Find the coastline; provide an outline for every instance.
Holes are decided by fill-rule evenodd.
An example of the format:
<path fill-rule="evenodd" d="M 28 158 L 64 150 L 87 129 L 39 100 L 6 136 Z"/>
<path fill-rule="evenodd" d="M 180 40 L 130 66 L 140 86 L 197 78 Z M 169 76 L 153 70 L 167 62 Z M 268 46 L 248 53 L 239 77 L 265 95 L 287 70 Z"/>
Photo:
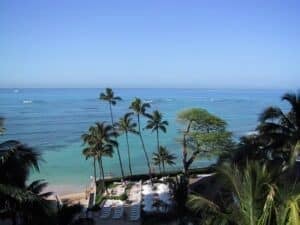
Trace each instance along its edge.
<path fill-rule="evenodd" d="M 70 195 L 81 193 L 84 193 L 86 189 L 86 188 L 80 185 L 70 184 L 50 184 L 45 188 L 45 192 L 51 192 L 55 195 L 59 195 L 60 197 Z"/>
<path fill-rule="evenodd" d="M 85 193 L 86 189 L 89 187 L 89 183 L 83 184 L 67 183 L 69 184 L 53 184 L 49 183 L 47 187 L 46 186 L 45 191 L 53 192 L 54 196 L 56 194 L 60 196 L 60 197 L 65 196 L 81 193 Z M 205 174 L 214 172 L 214 167 L 215 166 L 212 165 L 204 167 L 199 167 L 191 168 L 190 170 L 190 174 L 194 174 L 198 175 L 201 174 Z M 152 173 L 153 177 L 171 176 L 175 176 L 182 173 L 182 169 L 176 169 L 178 170 L 173 170 L 167 171 L 163 174 L 156 173 Z M 130 177 L 130 175 L 124 178 L 130 180 L 134 181 L 145 180 L 149 177 L 148 173 L 142 173 L 138 174 L 134 174 L 134 175 Z M 122 178 L 118 176 L 114 177 L 109 176 L 105 177 L 105 181 L 109 183 L 122 181 L 121 180 Z"/>

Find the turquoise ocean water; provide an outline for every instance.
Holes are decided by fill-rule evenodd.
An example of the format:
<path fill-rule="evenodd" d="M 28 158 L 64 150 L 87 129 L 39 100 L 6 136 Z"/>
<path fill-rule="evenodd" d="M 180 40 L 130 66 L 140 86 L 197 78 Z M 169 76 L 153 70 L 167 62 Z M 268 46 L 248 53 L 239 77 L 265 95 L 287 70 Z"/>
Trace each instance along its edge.
<path fill-rule="evenodd" d="M 92 174 L 92 163 L 84 158 L 81 153 L 82 147 L 81 135 L 96 121 L 110 121 L 108 105 L 99 101 L 98 97 L 102 89 L 0 89 L 0 116 L 5 117 L 6 134 L 0 137 L 0 141 L 11 139 L 20 140 L 42 152 L 45 161 L 41 164 L 40 174 L 34 174 L 33 178 L 44 178 L 52 184 L 73 184 L 85 186 Z M 176 115 L 180 110 L 191 107 L 202 107 L 226 120 L 229 128 L 237 138 L 255 129 L 259 113 L 266 107 L 270 105 L 277 105 L 287 109 L 287 105 L 280 101 L 280 97 L 287 90 L 241 90 L 219 89 L 114 89 L 115 93 L 123 98 L 123 101 L 113 108 L 115 120 L 128 111 L 128 106 L 135 96 L 151 103 L 151 110 L 159 109 L 170 124 L 167 134 L 161 134 L 161 144 L 166 146 L 179 157 L 178 167 L 180 167 L 180 146 L 176 141 L 180 126 L 176 121 Z M 133 169 L 135 173 L 147 172 L 146 164 L 139 140 L 135 137 L 131 137 L 130 142 L 132 153 Z M 107 175 L 119 175 L 119 165 L 116 156 L 112 159 L 105 159 L 105 169 Z M 144 131 L 145 141 L 149 154 L 155 150 L 155 136 L 148 131 Z M 119 137 L 121 155 L 124 161 L 126 173 L 128 174 L 125 138 Z M 207 158 L 198 161 L 199 166 L 205 166 L 211 162 Z"/>

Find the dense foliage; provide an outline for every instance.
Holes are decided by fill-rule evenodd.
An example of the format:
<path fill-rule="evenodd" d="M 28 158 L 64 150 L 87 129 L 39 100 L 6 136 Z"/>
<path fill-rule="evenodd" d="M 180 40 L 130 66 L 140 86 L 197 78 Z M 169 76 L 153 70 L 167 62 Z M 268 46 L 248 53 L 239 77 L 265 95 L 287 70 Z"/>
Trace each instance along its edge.
<path fill-rule="evenodd" d="M 44 191 L 48 184 L 42 180 L 35 180 L 28 184 L 28 178 L 31 171 L 34 170 L 39 171 L 39 163 L 41 160 L 41 156 L 38 151 L 18 141 L 10 140 L 0 143 L 0 223 L 6 220 L 6 224 L 19 225 L 69 225 L 80 224 L 75 218 L 76 215 L 81 212 L 83 206 L 77 205 L 72 206 L 65 204 L 59 204 L 59 202 L 47 199 L 53 193 Z M 1 128 L 4 131 L 2 118 Z"/>
<path fill-rule="evenodd" d="M 299 171 L 300 167 L 296 160 L 299 153 L 299 142 L 300 138 L 299 133 L 300 110 L 299 92 L 298 95 L 294 94 L 285 94 L 282 99 L 287 101 L 291 106 L 290 111 L 284 113 L 279 107 L 269 107 L 260 115 L 257 133 L 241 138 L 240 143 L 236 146 L 235 150 L 230 152 L 226 151 L 219 161 L 216 172 L 213 176 L 203 180 L 189 197 L 187 204 L 200 224 L 249 225 L 300 225 L 300 194 Z M 210 190 L 205 189 L 208 185 Z"/>

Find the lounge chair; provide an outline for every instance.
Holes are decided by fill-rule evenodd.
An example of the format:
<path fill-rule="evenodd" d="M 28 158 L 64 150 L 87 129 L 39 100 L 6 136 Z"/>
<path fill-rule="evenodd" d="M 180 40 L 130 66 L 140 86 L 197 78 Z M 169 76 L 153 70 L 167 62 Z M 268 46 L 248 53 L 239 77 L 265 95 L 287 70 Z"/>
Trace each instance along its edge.
<path fill-rule="evenodd" d="M 139 204 L 135 205 L 134 204 L 131 208 L 130 213 L 130 220 L 132 221 L 136 221 L 140 219 L 141 205 Z"/>
<path fill-rule="evenodd" d="M 110 200 L 107 200 L 103 206 L 100 212 L 100 218 L 104 219 L 109 217 L 111 213 L 112 205 L 112 204 Z"/>
<path fill-rule="evenodd" d="M 119 204 L 121 205 L 116 206 L 114 212 L 112 216 L 112 219 L 120 219 L 123 215 L 124 211 L 124 207 L 123 204 Z"/>

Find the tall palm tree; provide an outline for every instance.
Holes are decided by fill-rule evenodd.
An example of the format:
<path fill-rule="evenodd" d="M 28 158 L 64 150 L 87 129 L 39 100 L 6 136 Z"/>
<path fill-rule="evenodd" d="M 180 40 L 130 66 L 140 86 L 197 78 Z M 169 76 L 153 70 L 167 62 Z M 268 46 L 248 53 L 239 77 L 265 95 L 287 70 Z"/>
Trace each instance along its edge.
<path fill-rule="evenodd" d="M 104 182 L 104 176 L 103 161 L 102 157 L 111 157 L 113 156 L 114 148 L 118 146 L 117 140 L 116 142 L 114 138 L 115 136 L 116 138 L 117 134 L 112 126 L 104 124 L 106 123 L 104 122 L 100 123 L 96 123 L 97 144 L 96 145 L 97 150 L 99 153 L 99 160 L 102 173 L 102 179 Z"/>
<path fill-rule="evenodd" d="M 82 154 L 87 158 L 85 159 L 93 158 L 93 164 L 94 178 L 95 182 L 97 177 L 96 170 L 96 162 L 98 158 L 98 154 L 97 150 L 95 146 L 95 135 L 96 135 L 95 131 L 95 127 L 91 126 L 88 131 L 88 132 L 82 135 L 82 138 L 84 143 L 87 147 L 84 148 L 82 152 Z M 100 173 L 101 175 L 101 171 L 99 171 Z"/>
<path fill-rule="evenodd" d="M 100 96 L 100 100 L 102 100 L 108 102 L 109 106 L 110 113 L 111 119 L 111 125 L 114 126 L 114 121 L 112 109 L 112 106 L 115 106 L 117 102 L 122 100 L 121 97 L 117 96 L 115 96 L 113 90 L 110 88 L 106 88 L 105 91 L 105 93 L 101 93 Z M 116 146 L 118 156 L 121 172 L 122 177 L 124 180 L 124 173 L 121 156 L 120 153 L 119 148 L 120 147 Z"/>
<path fill-rule="evenodd" d="M 146 149 L 143 138 L 141 130 L 141 116 L 149 116 L 146 112 L 147 108 L 150 108 L 150 104 L 148 103 L 143 103 L 141 99 L 139 98 L 135 98 L 132 102 L 129 108 L 130 109 L 134 112 L 137 118 L 138 124 L 138 132 L 139 136 L 142 146 L 146 160 L 149 172 L 150 179 L 151 177 L 152 179 L 151 171 L 151 167 L 149 158 Z"/>
<path fill-rule="evenodd" d="M 166 147 L 160 146 L 158 152 L 154 152 L 153 154 L 153 158 L 154 164 L 159 166 L 160 174 L 161 172 L 161 166 L 159 165 L 162 165 L 163 173 L 165 173 L 165 164 L 169 165 L 173 165 L 175 164 L 175 160 L 177 157 L 173 154 L 170 153 Z"/>
<path fill-rule="evenodd" d="M 292 93 L 288 93 L 282 96 L 282 100 L 286 101 L 290 104 L 291 108 L 287 113 L 283 111 L 278 107 L 270 107 L 264 110 L 259 119 L 261 124 L 259 125 L 257 129 L 262 138 L 268 141 L 267 147 L 272 151 L 271 153 L 274 158 L 282 158 L 283 161 L 288 163 L 293 164 L 300 151 L 300 91 L 296 94 Z"/>
<path fill-rule="evenodd" d="M 94 179 L 96 182 L 97 177 L 96 168 L 96 161 L 98 158 L 98 153 L 94 147 L 92 146 L 88 146 L 83 149 L 82 154 L 87 158 L 85 159 L 93 158 L 93 165 Z M 88 143 L 86 140 L 85 143 Z"/>
<path fill-rule="evenodd" d="M 105 93 L 101 93 L 100 96 L 100 100 L 107 101 L 109 104 L 111 119 L 111 123 L 113 126 L 114 122 L 112 110 L 112 106 L 114 106 L 118 103 L 117 102 L 122 100 L 121 97 L 117 96 L 115 96 L 113 90 L 110 88 L 106 88 L 105 91 Z"/>
<path fill-rule="evenodd" d="M 134 134 L 138 134 L 137 130 L 136 129 L 137 125 L 136 123 L 132 121 L 132 117 L 133 113 L 126 113 L 123 117 L 122 116 L 116 124 L 116 126 L 117 128 L 120 133 L 124 133 L 126 138 L 127 147 L 128 159 L 128 164 L 131 177 L 132 175 L 131 159 L 130 152 L 130 148 L 129 144 L 128 135 L 130 133 Z"/>
<path fill-rule="evenodd" d="M 94 175 L 96 180 L 95 164 L 96 160 L 98 160 L 99 170 L 99 174 L 103 176 L 102 177 L 103 182 L 104 182 L 104 178 L 103 157 L 112 157 L 114 147 L 117 146 L 117 142 L 113 139 L 116 135 L 116 133 L 113 128 L 112 126 L 108 125 L 104 122 L 100 123 L 96 122 L 95 126 L 90 127 L 88 133 L 82 135 L 83 142 L 88 145 L 87 146 L 83 151 L 83 153 L 87 158 L 92 157 L 94 158 Z"/>
<path fill-rule="evenodd" d="M 146 129 L 150 129 L 153 133 L 154 131 L 156 132 L 157 146 L 157 153 L 158 153 L 160 148 L 159 137 L 159 131 L 166 133 L 167 129 L 166 127 L 168 126 L 168 121 L 164 120 L 163 119 L 162 113 L 161 113 L 157 110 L 155 110 L 150 116 L 148 121 L 147 122 Z M 160 163 L 159 166 L 160 168 Z"/>

